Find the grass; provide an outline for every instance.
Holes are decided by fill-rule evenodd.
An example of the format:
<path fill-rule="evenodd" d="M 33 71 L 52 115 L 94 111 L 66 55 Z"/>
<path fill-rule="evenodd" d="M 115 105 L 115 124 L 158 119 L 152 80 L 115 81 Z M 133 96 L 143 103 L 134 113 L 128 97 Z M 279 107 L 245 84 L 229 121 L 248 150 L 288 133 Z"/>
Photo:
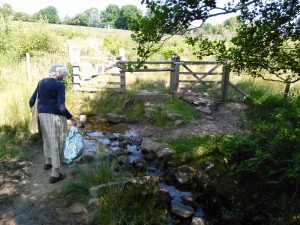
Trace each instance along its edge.
<path fill-rule="evenodd" d="M 99 197 L 101 206 L 100 211 L 97 218 L 100 224 L 114 225 L 116 224 L 133 225 L 146 224 L 144 225 L 159 224 L 167 224 L 167 209 L 158 204 L 159 200 L 157 194 L 142 194 L 143 191 L 140 187 L 132 185 L 123 185 L 107 189 L 105 193 Z"/>
<path fill-rule="evenodd" d="M 253 209 L 246 206 L 243 212 L 250 218 L 259 217 L 261 212 L 265 212 L 275 224 L 284 224 L 284 221 L 296 221 L 299 216 L 297 187 L 299 183 L 293 181 L 299 180 L 299 154 L 296 150 L 299 143 L 299 130 L 298 115 L 299 105 L 296 101 L 300 93 L 299 83 L 291 84 L 291 92 L 295 94 L 295 99 L 282 100 L 284 85 L 279 83 L 273 83 L 251 78 L 242 74 L 238 76 L 232 73 L 229 80 L 249 94 L 248 101 L 250 107 L 247 117 L 253 128 L 252 133 L 244 135 L 197 136 L 189 137 L 183 136 L 176 140 L 167 140 L 171 147 L 178 152 L 173 159 L 193 164 L 199 167 L 203 166 L 208 162 L 214 162 L 216 173 L 220 172 L 234 175 L 240 188 L 235 197 L 235 206 L 244 205 L 256 205 Z M 52 43 L 47 39 L 45 43 L 51 51 L 40 53 L 41 46 L 39 42 L 33 42 L 37 46 L 29 46 L 34 50 L 31 55 L 31 69 L 32 83 L 29 82 L 25 59 L 12 54 L 8 55 L 1 54 L 0 59 L 1 74 L 0 79 L 0 160 L 20 159 L 25 153 L 28 138 L 39 138 L 35 136 L 29 136 L 27 129 L 30 113 L 28 103 L 29 99 L 39 80 L 44 77 L 48 77 L 48 72 L 51 66 L 57 63 L 69 65 L 68 44 L 74 45 L 80 48 L 81 54 L 92 56 L 117 54 L 118 48 L 124 48 L 126 52 L 126 58 L 130 60 L 136 59 L 136 53 L 130 49 L 135 45 L 130 39 L 130 31 L 58 25 L 27 23 L 12 23 L 13 37 L 12 41 L 16 41 L 15 46 L 21 46 L 24 51 L 28 46 L 22 40 L 22 34 L 29 33 L 23 40 L 37 37 L 43 41 L 44 36 L 51 37 L 55 36 L 57 40 Z M 180 99 L 160 101 L 160 106 L 156 106 L 150 117 L 146 117 L 146 110 L 144 102 L 135 97 L 135 93 L 140 90 L 156 90 L 162 93 L 168 93 L 169 73 L 164 72 L 156 74 L 140 73 L 126 73 L 126 82 L 128 91 L 124 93 L 98 92 L 91 98 L 90 93 L 74 92 L 70 85 L 70 79 L 67 83 L 67 107 L 74 114 L 100 115 L 104 116 L 109 112 L 125 115 L 129 123 L 145 121 L 161 126 L 171 126 L 171 122 L 166 114 L 171 113 L 181 114 L 185 123 L 200 118 L 200 114 Z M 101 206 L 98 218 L 101 224 L 149 224 L 153 222 L 163 223 L 166 211 L 157 207 L 157 195 L 142 195 L 138 189 L 121 186 L 109 189 L 100 196 Z M 95 162 L 86 167 L 79 168 L 75 175 L 78 179 L 69 183 L 64 189 L 64 196 L 69 202 L 78 201 L 89 201 L 89 189 L 93 186 L 117 180 L 119 179 L 113 171 L 114 163 L 108 159 Z M 192 49 L 180 39 L 175 37 L 158 53 L 152 56 L 151 60 L 170 60 L 170 54 L 177 53 L 184 60 L 197 60 L 191 53 Z M 235 101 L 246 100 L 229 87 L 229 101 Z M 198 90 L 212 97 L 219 97 L 214 93 L 199 85 Z M 265 207 L 256 199 L 261 200 L 260 196 L 271 197 Z M 192 71 L 206 71 L 210 68 L 193 66 Z M 248 177 L 244 175 L 255 174 L 254 179 L 250 187 Z M 219 85 L 209 85 L 210 89 L 219 90 Z M 220 77 L 213 77 L 208 80 L 220 80 Z M 181 79 L 195 79 L 187 76 Z M 262 192 L 264 186 L 268 192 Z M 35 36 L 36 32 L 43 35 Z"/>
<path fill-rule="evenodd" d="M 156 193 L 148 194 L 143 194 L 144 190 L 133 185 L 127 185 L 119 183 L 121 184 L 101 189 L 101 194 L 99 192 L 100 210 L 96 218 L 101 224 L 132 224 L 130 225 L 139 224 L 152 224 L 154 221 L 159 222 L 166 221 L 167 209 L 157 204 L 159 199 Z M 115 172 L 117 170 L 116 163 L 108 157 L 94 160 L 88 164 L 82 165 L 75 170 L 76 179 L 65 184 L 63 187 L 61 194 L 66 201 L 70 204 L 76 201 L 87 203 L 90 198 L 90 188 L 99 185 L 111 182 L 122 181 L 126 176 L 121 171 Z M 145 207 L 141 207 L 142 204 Z"/>
<path fill-rule="evenodd" d="M 11 127 L 6 125 L 0 127 L 0 161 L 5 160 L 9 161 L 10 160 L 20 159 L 25 154 L 24 147 L 24 129 L 26 126 L 22 125 L 16 127 L 23 128 L 22 130 L 19 130 L 15 127 Z"/>
<path fill-rule="evenodd" d="M 90 198 L 90 188 L 104 183 L 113 182 L 117 180 L 117 176 L 114 175 L 114 162 L 108 157 L 104 158 L 97 159 L 91 162 L 88 166 L 84 166 L 78 167 L 75 172 L 77 179 L 68 183 L 63 187 L 62 194 L 67 202 L 71 202 L 78 201 L 87 202 Z"/>

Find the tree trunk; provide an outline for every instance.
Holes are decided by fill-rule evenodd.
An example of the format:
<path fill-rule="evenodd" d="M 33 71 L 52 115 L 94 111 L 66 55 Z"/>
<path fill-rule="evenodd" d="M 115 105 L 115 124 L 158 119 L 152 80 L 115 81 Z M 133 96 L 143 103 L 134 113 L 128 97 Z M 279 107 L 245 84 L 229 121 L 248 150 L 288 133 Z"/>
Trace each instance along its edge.
<path fill-rule="evenodd" d="M 286 83 L 284 94 L 284 98 L 287 98 L 290 88 L 290 83 Z"/>

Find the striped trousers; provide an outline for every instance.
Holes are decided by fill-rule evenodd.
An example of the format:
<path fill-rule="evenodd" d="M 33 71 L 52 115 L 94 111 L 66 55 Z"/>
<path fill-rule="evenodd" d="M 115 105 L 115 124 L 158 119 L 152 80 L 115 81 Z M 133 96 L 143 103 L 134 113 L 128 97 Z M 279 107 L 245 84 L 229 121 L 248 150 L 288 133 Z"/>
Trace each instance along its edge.
<path fill-rule="evenodd" d="M 64 150 L 66 142 L 67 132 L 68 134 L 67 120 L 65 116 L 56 115 L 47 113 L 39 113 L 40 128 L 41 128 L 43 143 L 44 156 L 47 157 L 51 158 L 53 168 L 59 168 L 61 164 L 64 160 Z"/>

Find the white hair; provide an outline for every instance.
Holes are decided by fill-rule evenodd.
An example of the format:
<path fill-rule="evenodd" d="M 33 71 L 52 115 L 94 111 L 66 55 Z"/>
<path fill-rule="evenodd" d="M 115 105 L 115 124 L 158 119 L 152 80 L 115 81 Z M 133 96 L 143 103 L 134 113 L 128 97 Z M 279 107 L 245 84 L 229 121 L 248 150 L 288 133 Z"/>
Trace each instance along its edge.
<path fill-rule="evenodd" d="M 59 77 L 64 78 L 69 75 L 67 68 L 65 66 L 58 64 L 57 64 L 53 66 L 52 67 L 49 72 L 49 76 L 52 77 Z"/>

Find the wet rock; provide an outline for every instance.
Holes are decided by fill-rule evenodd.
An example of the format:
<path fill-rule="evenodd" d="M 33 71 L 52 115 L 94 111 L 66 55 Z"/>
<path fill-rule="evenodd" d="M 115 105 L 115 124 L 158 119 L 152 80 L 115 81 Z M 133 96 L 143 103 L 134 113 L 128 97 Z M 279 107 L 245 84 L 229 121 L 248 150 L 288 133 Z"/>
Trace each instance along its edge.
<path fill-rule="evenodd" d="M 117 157 L 117 162 L 120 164 L 128 164 L 129 162 L 129 157 L 124 155 L 120 155 L 122 156 Z"/>
<path fill-rule="evenodd" d="M 186 173 L 177 172 L 175 175 L 176 180 L 179 185 L 184 185 L 188 183 L 190 179 L 189 175 L 190 174 Z"/>
<path fill-rule="evenodd" d="M 118 138 L 115 134 L 111 133 L 110 133 L 105 137 L 111 141 L 114 141 L 118 139 Z"/>
<path fill-rule="evenodd" d="M 69 209 L 70 213 L 73 214 L 82 213 L 87 211 L 87 210 L 84 204 L 80 202 L 77 202 L 73 203 Z"/>
<path fill-rule="evenodd" d="M 133 166 L 139 171 L 145 170 L 147 168 L 147 164 L 145 160 L 143 159 L 135 159 L 133 162 Z"/>
<path fill-rule="evenodd" d="M 196 109 L 207 115 L 209 115 L 213 112 L 212 111 L 210 108 L 201 106 L 197 106 L 199 107 L 196 107 Z"/>
<path fill-rule="evenodd" d="M 177 163 L 176 163 L 172 161 L 168 161 L 167 163 L 166 161 L 166 165 L 169 167 L 177 167 Z"/>
<path fill-rule="evenodd" d="M 152 152 L 150 151 L 157 152 L 159 150 L 164 148 L 167 147 L 167 143 L 161 143 L 151 140 L 153 139 L 147 138 L 143 138 L 141 145 L 143 152 L 148 152 L 146 153 Z"/>
<path fill-rule="evenodd" d="M 193 208 L 189 206 L 186 206 L 177 202 L 176 202 L 171 205 L 171 212 L 175 214 L 177 216 L 179 216 L 183 218 L 187 218 L 191 217 L 194 212 Z"/>
<path fill-rule="evenodd" d="M 94 208 L 98 208 L 100 204 L 99 199 L 97 198 L 91 198 L 88 203 L 88 205 L 89 209 Z"/>
<path fill-rule="evenodd" d="M 214 120 L 214 117 L 210 116 L 209 116 L 204 117 L 208 120 Z"/>
<path fill-rule="evenodd" d="M 190 166 L 185 165 L 180 167 L 179 167 L 176 173 L 175 172 L 175 177 L 178 184 L 182 185 L 186 185 L 191 184 L 193 180 L 197 173 L 196 169 Z"/>
<path fill-rule="evenodd" d="M 125 117 L 123 116 L 112 113 L 108 113 L 107 115 L 107 119 L 108 123 L 115 124 L 120 123 L 125 121 Z"/>
<path fill-rule="evenodd" d="M 124 149 L 119 149 L 115 151 L 114 150 L 114 154 L 118 156 L 127 155 L 128 155 L 128 152 Z"/>
<path fill-rule="evenodd" d="M 132 184 L 138 185 L 140 189 L 141 191 L 142 189 L 142 194 L 146 195 L 147 194 L 157 193 L 160 190 L 159 185 L 159 178 L 156 176 L 145 176 L 143 177 L 139 177 L 130 179 L 129 182 Z"/>
<path fill-rule="evenodd" d="M 205 225 L 206 224 L 204 219 L 199 217 L 193 217 L 192 220 L 191 225 Z"/>
<path fill-rule="evenodd" d="M 123 134 L 120 134 L 118 138 L 118 141 L 121 142 L 128 141 L 126 142 L 130 143 L 132 142 L 132 138 Z"/>
<path fill-rule="evenodd" d="M 192 198 L 194 197 L 188 196 L 181 196 L 180 199 L 181 197 L 182 201 L 185 205 L 188 205 L 192 207 L 196 207 L 197 205 L 196 199 Z"/>
<path fill-rule="evenodd" d="M 123 149 L 125 149 L 127 147 L 128 143 L 128 142 L 126 139 L 125 141 L 119 142 L 119 147 Z"/>
<path fill-rule="evenodd" d="M 176 151 L 175 150 L 167 148 L 165 148 L 158 150 L 156 153 L 156 157 L 160 159 L 166 159 L 172 157 L 170 156 L 176 153 Z"/>
<path fill-rule="evenodd" d="M 180 114 L 170 114 L 166 115 L 172 120 L 174 121 L 178 120 L 182 120 L 183 118 L 184 117 Z"/>
<path fill-rule="evenodd" d="M 185 123 L 183 120 L 177 120 L 173 123 L 177 126 L 181 125 Z"/>

